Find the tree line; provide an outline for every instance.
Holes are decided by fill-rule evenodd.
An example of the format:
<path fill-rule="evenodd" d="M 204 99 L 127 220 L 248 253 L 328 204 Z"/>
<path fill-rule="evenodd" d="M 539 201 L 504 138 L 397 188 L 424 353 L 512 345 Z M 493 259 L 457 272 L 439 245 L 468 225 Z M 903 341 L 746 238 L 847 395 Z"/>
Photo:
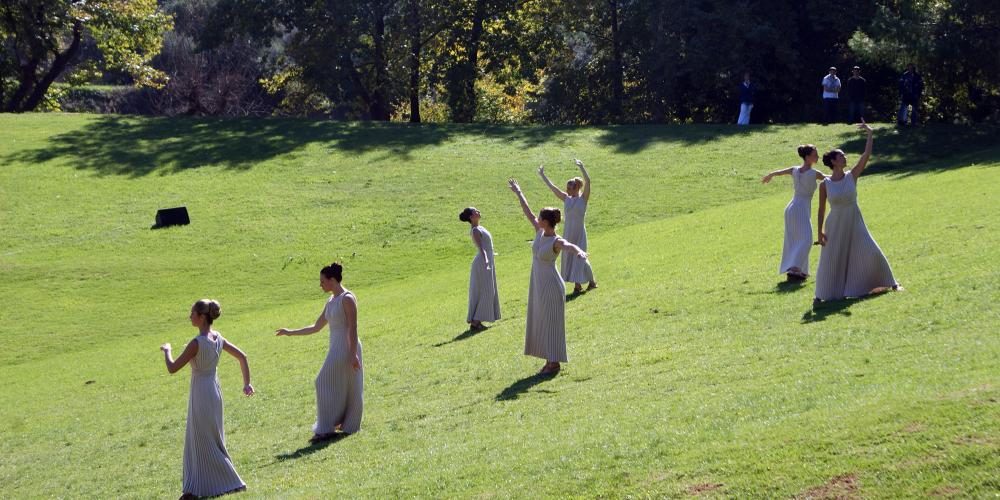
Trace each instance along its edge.
<path fill-rule="evenodd" d="M 327 116 L 339 119 L 522 123 L 674 123 L 735 121 L 737 85 L 748 70 L 759 88 L 753 119 L 766 122 L 812 121 L 820 114 L 820 81 L 832 64 L 846 71 L 857 63 L 869 81 L 869 100 L 876 118 L 890 119 L 898 106 L 897 79 L 906 63 L 915 63 L 926 81 L 924 113 L 939 121 L 998 121 L 1000 110 L 1000 1 L 982 0 L 402 0 L 5 0 L 0 5 L 0 110 L 14 113 L 44 108 L 55 89 L 90 83 L 126 83 L 156 89 L 146 93 L 154 114 Z"/>

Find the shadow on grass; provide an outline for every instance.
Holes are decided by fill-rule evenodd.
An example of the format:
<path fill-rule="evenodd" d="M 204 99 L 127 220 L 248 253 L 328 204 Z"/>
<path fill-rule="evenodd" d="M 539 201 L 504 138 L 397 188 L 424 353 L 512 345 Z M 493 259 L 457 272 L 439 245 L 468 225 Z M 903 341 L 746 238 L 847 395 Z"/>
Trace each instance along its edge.
<path fill-rule="evenodd" d="M 235 118 L 137 117 L 113 115 L 101 115 L 93 118 L 80 128 L 52 136 L 43 147 L 11 153 L 0 159 L 5 162 L 39 163 L 62 158 L 78 169 L 93 171 L 101 175 L 145 176 L 154 173 L 165 175 L 206 166 L 219 166 L 235 170 L 248 170 L 269 159 L 296 151 L 311 144 L 324 144 L 332 152 L 342 152 L 354 155 L 377 151 L 384 154 L 375 160 L 409 156 L 415 149 L 442 144 L 454 138 L 463 137 L 473 140 L 499 140 L 524 148 L 564 143 L 567 135 L 582 130 L 576 126 L 519 126 L 480 124 L 421 124 L 362 122 L 342 122 L 319 119 L 295 118 Z M 723 136 L 746 132 L 735 127 L 723 125 L 627 125 L 602 127 L 601 144 L 616 147 L 620 153 L 635 154 L 656 142 L 702 143 Z"/>
<path fill-rule="evenodd" d="M 495 401 L 506 401 L 518 399 L 520 395 L 526 392 L 535 386 L 556 377 L 558 373 L 549 373 L 543 374 L 539 373 L 519 380 L 515 382 L 503 390 L 495 397 Z"/>
<path fill-rule="evenodd" d="M 481 329 L 476 329 L 470 328 L 451 339 L 447 341 L 441 342 L 433 345 L 433 347 L 440 347 L 456 342 L 468 339 L 476 335 L 484 332 L 488 330 L 491 326 L 485 326 Z"/>
<path fill-rule="evenodd" d="M 348 434 L 338 433 L 335 437 L 314 443 L 312 443 L 307 446 L 298 449 L 292 452 L 280 454 L 275 456 L 276 460 L 280 462 L 288 460 L 292 460 L 304 457 L 320 451 L 333 444 L 339 442 L 348 437 Z"/>
<path fill-rule="evenodd" d="M 964 125 L 928 124 L 923 126 L 902 128 L 882 127 L 875 131 L 872 159 L 862 176 L 881 175 L 903 178 L 923 173 L 962 167 L 977 163 L 1000 163 L 1000 126 L 990 125 Z M 841 148 L 848 154 L 848 166 L 853 166 L 864 147 L 866 139 L 859 131 L 855 137 L 842 144 Z"/>
<path fill-rule="evenodd" d="M 829 316 L 836 314 L 837 315 L 850 316 L 851 314 L 848 308 L 856 303 L 872 299 L 884 295 L 889 292 L 880 292 L 861 297 L 844 299 L 838 300 L 826 301 L 814 306 L 803 314 L 801 324 L 823 321 Z"/>
<path fill-rule="evenodd" d="M 804 280 L 798 281 L 794 281 L 784 280 L 777 283 L 774 288 L 773 293 L 792 293 L 797 291 L 805 287 L 806 281 Z"/>

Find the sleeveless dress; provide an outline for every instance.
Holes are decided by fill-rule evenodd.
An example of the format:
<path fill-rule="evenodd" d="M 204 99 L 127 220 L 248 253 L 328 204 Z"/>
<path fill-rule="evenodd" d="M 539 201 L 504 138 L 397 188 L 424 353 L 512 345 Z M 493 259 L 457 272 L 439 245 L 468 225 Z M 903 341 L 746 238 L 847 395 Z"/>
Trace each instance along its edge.
<path fill-rule="evenodd" d="M 538 231 L 532 246 L 533 258 L 532 263 L 527 310 L 525 345 L 524 354 L 541 358 L 547 361 L 567 362 L 565 334 L 565 284 L 555 265 L 557 255 L 552 249 L 557 236 L 544 236 L 543 231 Z"/>
<path fill-rule="evenodd" d="M 852 174 L 848 173 L 838 182 L 828 177 L 823 181 L 826 187 L 827 197 L 831 207 L 825 223 L 826 244 L 822 249 L 816 277 L 816 299 L 831 300 L 868 295 L 874 288 L 891 287 L 897 285 L 885 256 L 868 231 L 857 203 L 856 182 Z"/>
<path fill-rule="evenodd" d="M 800 166 L 792 167 L 791 175 L 794 193 L 792 200 L 788 204 L 784 212 L 784 240 L 781 264 L 779 268 L 779 274 L 783 274 L 796 267 L 805 274 L 809 275 L 809 254 L 813 245 L 811 219 L 811 208 L 812 198 L 817 186 L 815 171 L 812 167 L 803 173 Z"/>
<path fill-rule="evenodd" d="M 500 319 L 500 303 L 498 295 L 496 276 L 496 266 L 491 235 L 482 225 L 472 228 L 472 232 L 479 232 L 483 252 L 477 247 L 477 251 L 471 265 L 467 321 L 493 322 Z M 490 260 L 490 270 L 486 271 L 483 255 L 484 251 Z"/>
<path fill-rule="evenodd" d="M 565 218 L 563 239 L 578 246 L 585 251 L 587 250 L 587 235 L 584 220 L 587 206 L 587 202 L 582 196 L 574 197 L 567 196 L 564 201 L 564 214 Z M 562 251 L 561 262 L 561 275 L 564 281 L 583 284 L 594 280 L 592 268 L 588 259 L 582 259 Z"/>
<path fill-rule="evenodd" d="M 199 351 L 191 361 L 191 380 L 183 464 L 183 492 L 201 496 L 215 496 L 246 486 L 234 468 L 226 449 L 223 422 L 223 401 L 216 370 L 224 342 L 223 336 L 217 334 L 214 341 L 203 335 L 195 337 Z"/>
<path fill-rule="evenodd" d="M 329 299 L 324 310 L 324 316 L 328 323 L 330 335 L 328 355 L 315 381 L 317 404 L 317 420 L 313 427 L 313 432 L 320 435 L 334 432 L 337 425 L 341 424 L 341 431 L 348 434 L 360 431 L 363 409 L 363 368 L 357 371 L 353 370 L 349 343 L 347 319 L 342 307 L 343 297 L 354 294 L 347 290 Z M 362 346 L 359 338 L 357 349 L 358 357 L 362 357 Z"/>

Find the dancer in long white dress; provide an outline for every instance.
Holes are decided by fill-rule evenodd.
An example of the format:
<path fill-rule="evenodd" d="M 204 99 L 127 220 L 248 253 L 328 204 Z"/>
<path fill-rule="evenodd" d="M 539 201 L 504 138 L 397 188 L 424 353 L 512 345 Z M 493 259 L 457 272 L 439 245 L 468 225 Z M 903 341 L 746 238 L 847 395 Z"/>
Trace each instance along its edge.
<path fill-rule="evenodd" d="M 458 215 L 461 221 L 470 223 L 471 227 L 470 235 L 477 250 L 476 256 L 471 263 L 467 322 L 473 330 L 481 330 L 485 328 L 482 321 L 493 322 L 500 319 L 500 303 L 498 295 L 492 238 L 490 233 L 480 224 L 481 214 L 475 207 L 467 207 Z"/>
<path fill-rule="evenodd" d="M 546 363 L 540 370 L 539 374 L 556 374 L 560 369 L 560 363 L 568 361 L 565 336 L 565 285 L 554 263 L 560 251 L 565 250 L 577 258 L 586 259 L 588 255 L 582 249 L 559 236 L 554 229 L 561 220 L 560 210 L 556 208 L 543 208 L 537 218 L 530 208 L 516 180 L 510 178 L 509 186 L 517 196 L 524 214 L 537 233 L 532 245 L 533 255 L 527 309 L 525 345 L 524 354 L 545 359 Z"/>
<path fill-rule="evenodd" d="M 360 430 L 363 411 L 363 383 L 362 346 L 357 333 L 357 303 L 355 295 L 341 285 L 343 267 L 337 262 L 323 268 L 320 273 L 320 287 L 331 295 L 314 325 L 292 330 L 282 328 L 275 331 L 277 336 L 310 335 L 320 331 L 329 324 L 329 351 L 315 382 L 317 405 L 317 418 L 313 428 L 312 442 L 318 442 L 354 433 Z"/>
<path fill-rule="evenodd" d="M 191 324 L 199 329 L 199 334 L 189 342 L 180 356 L 173 361 L 171 344 L 167 343 L 161 345 L 168 373 L 175 373 L 191 362 L 191 379 L 183 462 L 182 499 L 216 495 L 245 490 L 246 485 L 235 470 L 226 448 L 223 421 L 223 400 L 216 369 L 222 350 L 239 360 L 244 383 L 243 393 L 250 397 L 255 392 L 250 382 L 250 373 L 247 358 L 243 352 L 211 328 L 212 322 L 220 316 L 221 308 L 218 302 L 208 299 L 201 299 L 193 305 L 189 317 Z"/>
<path fill-rule="evenodd" d="M 565 192 L 556 187 L 545 174 L 543 165 L 539 167 L 538 172 L 542 179 L 549 188 L 564 204 L 563 214 L 565 215 L 563 238 L 567 241 L 576 245 L 586 251 L 588 246 L 585 219 L 586 212 L 591 192 L 591 179 L 582 161 L 576 158 L 575 163 L 580 170 L 583 178 L 577 177 L 568 180 Z M 574 293 L 582 292 L 582 283 L 588 283 L 588 290 L 597 288 L 592 269 L 589 259 L 581 260 L 564 253 L 561 258 L 561 264 L 560 273 L 564 281 L 575 283 Z"/>
<path fill-rule="evenodd" d="M 863 296 L 891 289 L 898 290 L 899 286 L 883 253 L 868 231 L 857 203 L 857 183 L 871 155 L 873 143 L 873 130 L 862 120 L 858 127 L 867 132 L 867 140 L 864 152 L 855 166 L 849 172 L 845 172 L 846 158 L 842 150 L 836 149 L 824 154 L 823 163 L 832 169 L 831 175 L 825 179 L 820 187 L 820 195 L 818 221 L 818 244 L 823 245 L 816 277 L 815 302 Z M 831 207 L 829 216 L 825 220 L 826 231 L 824 233 L 824 218 L 827 200 Z"/>
<path fill-rule="evenodd" d="M 798 154 L 803 160 L 802 165 L 774 171 L 769 173 L 762 178 L 763 183 L 768 183 L 776 176 L 788 175 L 792 176 L 793 197 L 786 207 L 784 213 L 784 240 L 782 258 L 779 268 L 779 274 L 785 273 L 790 281 L 802 281 L 809 275 L 809 253 L 813 245 L 811 219 L 811 207 L 812 197 L 818 182 L 826 177 L 812 167 L 819 159 L 816 147 L 811 144 L 798 146 Z"/>

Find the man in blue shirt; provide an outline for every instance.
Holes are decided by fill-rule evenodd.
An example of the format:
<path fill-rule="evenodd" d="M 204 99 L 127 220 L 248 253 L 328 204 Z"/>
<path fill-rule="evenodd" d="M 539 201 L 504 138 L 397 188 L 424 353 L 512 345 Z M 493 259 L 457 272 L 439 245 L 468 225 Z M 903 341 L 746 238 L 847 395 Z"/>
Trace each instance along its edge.
<path fill-rule="evenodd" d="M 839 101 L 839 92 L 842 86 L 840 80 L 837 76 L 837 67 L 830 67 L 828 74 L 823 79 L 821 83 L 823 90 L 823 109 L 824 113 L 823 122 L 824 125 L 835 122 L 837 115 L 837 109 Z"/>

